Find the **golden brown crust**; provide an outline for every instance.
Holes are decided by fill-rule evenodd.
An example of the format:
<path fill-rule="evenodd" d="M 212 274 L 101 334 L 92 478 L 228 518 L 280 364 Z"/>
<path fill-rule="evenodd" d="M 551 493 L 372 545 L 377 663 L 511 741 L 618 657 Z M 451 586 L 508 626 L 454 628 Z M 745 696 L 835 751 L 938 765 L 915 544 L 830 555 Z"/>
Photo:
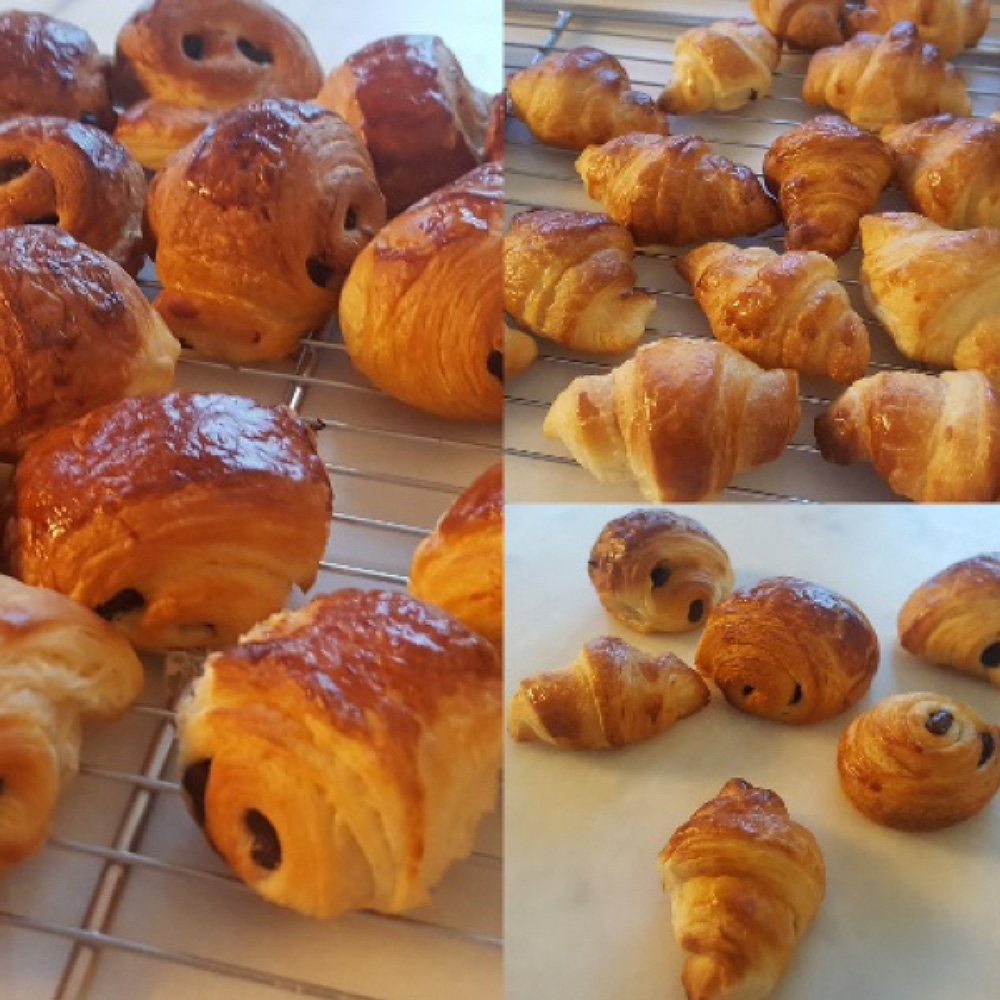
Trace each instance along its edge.
<path fill-rule="evenodd" d="M 862 32 L 884 33 L 896 23 L 903 21 L 914 22 L 923 41 L 935 44 L 946 58 L 951 58 L 966 48 L 975 46 L 988 28 L 990 12 L 989 0 L 867 0 L 867 7 L 847 12 L 846 21 L 849 33 Z"/>
<path fill-rule="evenodd" d="M 407 404 L 449 419 L 500 420 L 503 400 L 502 249 L 503 227 L 503 163 L 484 164 L 451 185 L 432 194 L 389 223 L 360 255 L 345 285 L 339 315 L 345 343 L 354 365 L 375 385 Z"/>
<path fill-rule="evenodd" d="M 177 105 L 161 100 L 150 98 L 137 103 L 121 113 L 113 135 L 145 169 L 152 171 L 161 171 L 171 156 L 195 140 L 217 116 L 217 112 L 201 108 Z"/>
<path fill-rule="evenodd" d="M 799 48 L 811 51 L 841 43 L 844 37 L 841 22 L 846 0 L 751 0 L 751 11 L 760 23 L 778 37 Z"/>
<path fill-rule="evenodd" d="M 493 96 L 490 100 L 486 135 L 484 141 L 484 147 L 483 160 L 490 162 L 504 162 L 506 107 L 507 99 L 505 93 L 500 93 Z"/>
<path fill-rule="evenodd" d="M 733 588 L 733 572 L 728 555 L 713 535 L 693 519 L 664 510 L 639 509 L 608 522 L 593 545 L 588 563 L 589 576 L 603 606 L 610 614 L 629 627 L 641 632 L 687 632 L 701 627 L 707 615 Z"/>
<path fill-rule="evenodd" d="M 794 725 L 813 723 L 838 715 L 857 702 L 868 690 L 879 663 L 878 637 L 865 615 L 852 602 L 822 586 L 791 577 L 775 577 L 735 591 L 711 613 L 696 653 L 695 667 L 718 686 L 730 704 L 746 713 Z"/>
<path fill-rule="evenodd" d="M 531 336 L 504 323 L 503 328 L 502 350 L 503 364 L 503 377 L 505 381 L 516 377 L 533 364 L 537 357 L 538 351 L 537 344 Z"/>
<path fill-rule="evenodd" d="M 976 814 L 994 797 L 1000 784 L 1000 728 L 985 721 L 971 708 L 953 699 L 926 691 L 890 696 L 851 722 L 842 735 L 838 746 L 838 768 L 842 790 L 856 808 L 875 823 L 909 831 L 935 830 L 960 822 Z"/>
<path fill-rule="evenodd" d="M 711 238 L 758 234 L 781 221 L 777 204 L 767 193 L 749 168 L 712 153 L 709 143 L 696 136 L 661 137 L 650 135 L 631 134 L 585 150 L 575 164 L 589 195 L 602 202 L 614 221 L 629 227 L 638 244 L 659 243 L 685 245 Z"/>

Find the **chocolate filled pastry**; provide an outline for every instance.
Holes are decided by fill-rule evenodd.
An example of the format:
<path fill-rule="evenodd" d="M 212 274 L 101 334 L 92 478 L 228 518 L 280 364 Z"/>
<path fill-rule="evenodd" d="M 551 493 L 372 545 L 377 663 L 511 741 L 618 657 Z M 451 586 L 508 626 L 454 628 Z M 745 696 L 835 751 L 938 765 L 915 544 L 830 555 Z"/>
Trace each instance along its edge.
<path fill-rule="evenodd" d="M 355 908 L 397 913 L 423 904 L 450 863 L 470 853 L 477 824 L 496 800 L 502 744 L 501 666 L 494 647 L 447 614 L 402 593 L 344 590 L 318 597 L 302 609 L 278 614 L 254 628 L 236 644 L 211 656 L 179 712 L 179 756 L 186 802 L 214 848 L 253 890 L 273 902 L 315 917 L 331 917 Z"/>
<path fill-rule="evenodd" d="M 434 36 L 402 35 L 379 39 L 353 54 L 327 78 L 316 101 L 343 117 L 363 139 L 373 159 L 379 184 L 386 198 L 390 216 L 395 215 L 422 198 L 463 176 L 484 160 L 490 116 L 490 96 L 469 84 L 456 57 L 440 38 Z"/>
<path fill-rule="evenodd" d="M 971 708 L 953 699 L 927 692 L 892 695 L 852 721 L 840 738 L 837 761 L 841 787 L 848 799 L 861 813 L 878 824 L 908 831 L 929 831 L 953 825 L 978 813 L 996 795 L 1000 782 L 1000 728 L 985 721 Z"/>
<path fill-rule="evenodd" d="M 732 589 L 734 577 L 729 557 L 714 536 L 695 520 L 666 510 L 638 509 L 605 524 L 591 551 L 588 566 L 590 579 L 604 608 L 622 623 L 639 632 L 685 632 L 700 628 L 713 609 Z"/>
<path fill-rule="evenodd" d="M 507 726 L 509 734 L 519 742 L 545 742 L 561 749 L 578 750 L 614 749 L 649 739 L 708 704 L 710 691 L 698 675 L 673 654 L 658 656 L 646 653 L 617 638 L 606 636 L 586 642 L 575 662 L 565 669 L 538 674 L 522 681 L 509 704 Z"/>
<path fill-rule="evenodd" d="M 0 13 L 0 120 L 25 114 L 48 115 L 71 119 L 109 131 L 114 128 L 115 118 L 103 60 L 94 42 L 86 32 L 72 24 L 38 13 L 9 10 Z"/>
<path fill-rule="evenodd" d="M 331 513 L 331 487 L 310 430 L 284 407 L 265 407 L 242 397 L 218 394 L 175 393 L 132 398 L 98 409 L 75 422 L 53 429 L 31 445 L 16 470 L 6 544 L 12 569 L 21 580 L 65 593 L 113 623 L 140 649 L 215 647 L 235 641 L 239 634 L 283 606 L 294 583 L 304 590 L 313 584 L 324 550 Z"/>
<path fill-rule="evenodd" d="M 912 593 L 903 606 L 898 616 L 898 633 L 902 647 L 915 655 L 932 662 L 950 667 L 1000 686 L 1000 552 L 981 555 L 955 563 L 925 582 Z"/>
<path fill-rule="evenodd" d="M 217 114 L 246 103 L 270 97 L 311 100 L 322 84 L 322 69 L 305 35 L 277 9 L 257 0 L 149 0 L 126 22 L 117 39 L 114 80 L 117 97 L 126 108 L 115 135 L 147 169 L 160 169 L 171 154 L 191 142 Z"/>
<path fill-rule="evenodd" d="M 814 723 L 840 714 L 865 696 L 880 662 L 878 637 L 867 618 L 854 603 L 822 586 L 791 577 L 775 577 L 736 590 L 711 613 L 695 655 L 696 668 L 719 687 L 729 704 L 749 714 L 793 725 Z"/>
<path fill-rule="evenodd" d="M 500 420 L 502 415 L 504 366 L 503 291 L 503 163 L 489 163 L 475 169 L 460 180 L 432 194 L 392 220 L 361 253 L 344 286 L 339 315 L 344 341 L 354 366 L 379 388 L 407 404 L 442 417 L 458 420 Z"/>
<path fill-rule="evenodd" d="M 120 144 L 96 128 L 58 118 L 22 117 L 0 123 L 0 227 L 46 223 L 60 227 L 84 244 L 106 255 L 134 276 L 146 259 L 142 224 L 147 184 L 141 167 Z"/>
<path fill-rule="evenodd" d="M 61 230 L 47 225 L 0 229 L 0 460 L 15 460 L 36 437 L 93 409 L 121 398 L 166 391 L 172 383 L 180 346 L 133 280 L 110 259 L 83 245 Z"/>
<path fill-rule="evenodd" d="M 140 695 L 143 683 L 142 665 L 128 641 L 95 614 L 58 593 L 26 586 L 6 576 L 0 576 L 0 873 L 34 853 L 43 844 L 61 786 L 78 767 L 81 739 L 81 720 L 115 718 Z"/>
<path fill-rule="evenodd" d="M 157 244 L 157 272 L 163 288 L 154 303 L 177 337 L 205 355 L 231 361 L 272 360 L 289 356 L 304 334 L 320 329 L 335 311 L 343 282 L 354 260 L 385 222 L 385 208 L 366 149 L 344 121 L 327 110 L 294 101 L 266 100 L 222 115 L 156 177 L 150 187 L 148 219 Z"/>

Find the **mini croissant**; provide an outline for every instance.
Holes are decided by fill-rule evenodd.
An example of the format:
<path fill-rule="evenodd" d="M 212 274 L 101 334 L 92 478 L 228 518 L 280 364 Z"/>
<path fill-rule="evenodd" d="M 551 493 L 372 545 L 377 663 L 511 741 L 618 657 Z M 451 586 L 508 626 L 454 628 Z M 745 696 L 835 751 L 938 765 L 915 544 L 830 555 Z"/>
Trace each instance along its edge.
<path fill-rule="evenodd" d="M 640 348 L 632 358 L 607 375 L 578 378 L 554 401 L 544 423 L 545 436 L 561 438 L 577 461 L 602 481 L 636 481 L 646 500 L 696 501 L 720 493 L 737 473 L 778 458 L 800 421 L 797 374 L 783 370 L 766 372 L 724 344 L 674 335 Z"/>
<path fill-rule="evenodd" d="M 900 642 L 904 649 L 924 659 L 950 667 L 1000 686 L 1000 553 L 989 553 L 955 563 L 925 582 L 912 593 L 899 613 L 898 628 Z"/>
<path fill-rule="evenodd" d="M 781 221 L 777 206 L 749 168 L 712 153 L 708 142 L 695 136 L 663 137 L 633 134 L 585 150 L 575 164 L 590 196 L 602 202 L 614 220 L 629 227 L 639 244 L 662 243 L 672 245 L 684 245 L 711 238 L 758 234 Z"/>
<path fill-rule="evenodd" d="M 916 501 L 949 502 L 991 502 L 1000 495 L 1000 400 L 987 378 L 980 371 L 944 372 L 940 377 L 912 372 L 883 372 L 854 383 L 815 420 L 816 436 L 823 458 L 839 465 L 868 460 L 893 491 Z"/>
<path fill-rule="evenodd" d="M 842 46 L 826 49 L 812 57 L 804 83 L 803 98 L 809 104 L 827 104 L 844 114 L 856 125 L 876 131 L 887 125 L 915 120 L 944 112 L 968 116 L 971 105 L 961 73 L 943 58 L 934 46 L 921 41 L 916 28 L 911 22 L 897 23 L 886 35 L 860 33 Z"/>
<path fill-rule="evenodd" d="M 717 22 L 685 32 L 677 40 L 674 47 L 673 78 L 660 96 L 658 103 L 663 110 L 676 114 L 694 114 L 708 109 L 731 111 L 771 93 L 772 74 L 780 60 L 781 45 L 770 32 L 751 19 L 739 18 L 734 20 Z"/>
<path fill-rule="evenodd" d="M 522 681 L 513 697 L 508 710 L 508 731 L 515 740 L 545 742 L 562 749 L 587 750 L 616 748 L 648 739 L 704 707 L 709 701 L 709 691 L 699 676 L 672 654 L 653 657 L 616 638 L 604 637 L 587 642 L 574 662 L 568 669 L 539 674 Z"/>
<path fill-rule="evenodd" d="M 903 21 L 914 22 L 922 40 L 934 44 L 946 58 L 951 58 L 966 48 L 974 47 L 987 30 L 990 17 L 990 0 L 867 0 L 867 5 L 861 9 L 848 12 L 846 19 L 850 32 L 886 32 L 896 23 Z"/>
<path fill-rule="evenodd" d="M 765 368 L 792 368 L 804 374 L 827 376 L 847 384 L 863 377 L 870 358 L 869 337 L 861 317 L 852 308 L 846 292 L 839 283 L 837 266 L 821 253 L 793 251 L 780 255 L 765 247 L 740 248 L 726 243 L 709 243 L 694 250 L 676 262 L 677 271 L 692 285 L 696 300 L 705 313 L 714 336 Z"/>
<path fill-rule="evenodd" d="M 673 930 L 685 953 L 682 981 L 688 1000 L 762 1000 L 772 992 L 791 961 L 796 944 L 810 924 L 824 898 L 826 877 L 823 855 L 812 833 L 790 818 L 783 800 L 775 793 L 738 778 L 727 781 L 718 796 L 701 806 L 672 836 L 658 857 L 664 887 L 670 890 Z"/>
<path fill-rule="evenodd" d="M 777 37 L 799 48 L 811 51 L 841 43 L 844 37 L 841 24 L 841 16 L 847 0 L 751 0 L 750 6 L 753 14 L 759 22 Z"/>
<path fill-rule="evenodd" d="M 651 296 L 634 288 L 636 277 L 633 264 L 634 246 L 630 233 L 603 214 L 542 209 L 518 214 L 512 220 L 504 242 L 504 297 L 506 310 L 515 320 L 534 333 L 577 350 L 603 354 L 620 353 L 635 348 L 656 305 Z"/>
<path fill-rule="evenodd" d="M 893 161 L 891 152 L 876 135 L 860 129 L 838 116 L 823 115 L 797 126 L 775 139 L 765 156 L 763 171 L 767 187 L 778 196 L 786 226 L 785 246 L 790 250 L 812 250 L 837 258 L 846 253 L 853 244 L 861 217 L 874 209 L 879 196 L 892 177 Z"/>
<path fill-rule="evenodd" d="M 794 725 L 808 724 L 836 716 L 857 702 L 868 690 L 879 664 L 879 643 L 870 621 L 854 603 L 822 586 L 791 577 L 775 577 L 737 590 L 711 612 L 696 653 L 696 668 L 717 685 L 731 705 L 750 714 Z"/>
<path fill-rule="evenodd" d="M 615 57 L 595 48 L 579 47 L 560 53 L 552 53 L 533 65 L 518 72 L 507 83 L 513 112 L 540 142 L 567 149 L 580 150 L 591 144 L 603 143 L 615 137 L 634 132 L 647 132 L 662 135 L 669 135 L 668 120 L 649 96 L 631 89 L 627 73 Z"/>

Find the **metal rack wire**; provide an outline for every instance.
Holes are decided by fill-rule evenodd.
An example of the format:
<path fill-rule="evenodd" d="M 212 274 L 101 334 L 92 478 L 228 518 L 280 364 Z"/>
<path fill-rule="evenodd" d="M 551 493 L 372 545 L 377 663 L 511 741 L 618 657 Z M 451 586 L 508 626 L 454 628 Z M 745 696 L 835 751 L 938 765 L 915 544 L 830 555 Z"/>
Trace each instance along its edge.
<path fill-rule="evenodd" d="M 617 6 L 559 4 L 559 8 L 530 0 L 506 0 L 505 69 L 511 74 L 550 53 L 590 44 L 620 58 L 636 89 L 656 96 L 670 77 L 675 39 L 690 27 L 749 10 L 714 0 L 696 5 L 675 3 L 660 12 Z M 505 422 L 508 501 L 627 501 L 636 499 L 635 487 L 602 485 L 573 462 L 559 442 L 547 441 L 540 432 L 545 411 L 557 394 L 576 376 L 610 370 L 620 359 L 607 362 L 540 340 L 539 361 L 508 388 Z M 897 499 L 866 464 L 845 468 L 824 463 L 814 442 L 813 420 L 841 390 L 824 379 L 801 379 L 802 421 L 779 461 L 741 475 L 721 498 L 730 501 L 889 501 Z M 784 130 L 825 110 L 805 105 L 800 95 L 809 55 L 786 51 L 776 73 L 772 94 L 735 113 L 670 117 L 674 134 L 700 134 L 727 156 L 760 172 L 767 147 Z M 601 210 L 588 198 L 574 169 L 575 154 L 537 144 L 520 121 L 507 119 L 507 216 L 535 207 Z M 652 247 L 637 250 L 638 285 L 656 297 L 657 303 L 643 342 L 666 336 L 711 337 L 707 324 L 687 286 L 670 264 L 679 254 Z M 990 30 L 978 47 L 955 58 L 968 83 L 974 114 L 987 115 L 1000 108 L 1000 5 L 993 3 Z M 839 262 L 842 281 L 871 334 L 873 355 L 869 373 L 881 370 L 933 370 L 904 359 L 863 303 L 858 278 L 860 254 L 856 247 Z M 732 241 L 744 245 L 784 246 L 780 229 L 758 237 Z M 905 209 L 901 194 L 892 189 L 884 194 L 876 211 Z"/>

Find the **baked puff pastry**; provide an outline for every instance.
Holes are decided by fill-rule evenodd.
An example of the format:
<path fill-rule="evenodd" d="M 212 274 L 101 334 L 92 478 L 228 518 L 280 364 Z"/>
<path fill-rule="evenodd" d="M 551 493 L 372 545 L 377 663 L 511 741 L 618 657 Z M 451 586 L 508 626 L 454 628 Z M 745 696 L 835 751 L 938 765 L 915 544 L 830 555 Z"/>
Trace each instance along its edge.
<path fill-rule="evenodd" d="M 631 134 L 585 150 L 575 164 L 589 195 L 602 203 L 615 221 L 628 227 L 639 244 L 684 245 L 712 238 L 757 234 L 781 222 L 778 207 L 749 168 L 712 153 L 709 143 L 696 136 L 661 137 L 650 135 Z"/>
<path fill-rule="evenodd" d="M 847 293 L 838 281 L 838 267 L 825 255 L 809 251 L 792 251 L 780 255 L 765 247 L 742 248 L 726 243 L 710 243 L 697 248 L 676 262 L 676 269 L 693 287 L 695 299 L 706 315 L 713 335 L 765 368 L 792 368 L 804 374 L 825 376 L 847 384 L 863 377 L 870 358 L 870 343 L 864 322 L 851 306 Z"/>
<path fill-rule="evenodd" d="M 987 680 L 1000 687 L 1000 553 L 988 553 L 953 564 L 918 587 L 905 602 L 898 616 L 898 633 L 902 647 L 917 656 Z"/>
<path fill-rule="evenodd" d="M 504 240 L 504 302 L 507 313 L 531 332 L 576 350 L 601 354 L 615 354 L 633 349 L 643 336 L 647 321 L 656 307 L 653 297 L 635 288 L 634 244 L 629 231 L 602 214 L 544 209 L 515 214 Z"/>
<path fill-rule="evenodd" d="M 651 501 L 694 501 L 713 496 L 726 487 L 737 473 L 778 458 L 794 432 L 800 417 L 797 373 L 782 370 L 766 372 L 724 344 L 674 335 L 639 348 L 634 357 L 607 375 L 577 378 L 555 399 L 542 427 L 546 436 L 561 439 L 576 460 L 602 482 L 636 482 L 643 497 Z"/>
<path fill-rule="evenodd" d="M 803 100 L 812 105 L 827 104 L 842 113 L 858 126 L 875 131 L 892 124 L 911 121 L 945 112 L 967 116 L 971 111 L 971 104 L 961 72 L 943 58 L 935 46 L 922 42 L 915 26 L 909 22 L 901 22 L 884 35 L 861 33 L 841 46 L 823 50 L 812 57 L 803 86 Z"/>
<path fill-rule="evenodd" d="M 844 38 L 841 20 L 846 0 L 751 0 L 750 5 L 754 17 L 775 36 L 801 49 L 812 51 L 841 43 Z"/>
<path fill-rule="evenodd" d="M 385 222 L 385 204 L 377 185 L 370 157 L 358 137 L 341 118 L 312 104 L 267 99 L 221 116 L 156 177 L 150 187 L 148 218 L 157 246 L 157 273 L 163 287 L 154 304 L 178 338 L 205 355 L 230 361 L 272 360 L 289 356 L 305 333 L 322 328 L 336 308 L 342 285 L 352 263 Z"/>
<path fill-rule="evenodd" d="M 842 790 L 857 810 L 878 824 L 908 831 L 929 831 L 953 825 L 978 813 L 996 795 L 1000 782 L 1000 728 L 985 721 L 971 708 L 953 699 L 928 692 L 916 692 L 889 697 L 852 721 L 840 738 L 837 761 Z"/>
<path fill-rule="evenodd" d="M 273 902 L 318 918 L 361 908 L 393 913 L 422 905 L 450 863 L 469 854 L 478 821 L 495 804 L 502 745 L 501 667 L 494 647 L 447 614 L 399 592 L 344 590 L 318 597 L 302 609 L 276 615 L 241 638 L 239 644 L 212 655 L 179 711 L 179 759 L 187 803 L 212 846 L 254 891 Z"/>
<path fill-rule="evenodd" d="M 519 742 L 545 742 L 561 749 L 576 750 L 612 749 L 647 740 L 709 704 L 709 690 L 698 675 L 672 654 L 650 656 L 620 639 L 605 636 L 586 643 L 574 663 L 565 669 L 538 674 L 522 681 L 509 704 L 507 724 L 509 734 Z"/>
<path fill-rule="evenodd" d="M 503 464 L 498 463 L 485 471 L 459 496 L 438 522 L 433 532 L 417 546 L 410 568 L 409 590 L 415 597 L 445 609 L 474 631 L 498 645 L 503 641 L 503 565 L 504 539 Z"/>
<path fill-rule="evenodd" d="M 431 195 L 391 221 L 361 253 L 344 287 L 338 314 L 345 344 L 355 366 L 376 386 L 405 403 L 447 419 L 500 421 L 503 406 L 504 342 L 509 339 L 503 329 L 503 164 L 491 163 L 477 168 L 455 183 Z"/>
<path fill-rule="evenodd" d="M 39 436 L 98 407 L 125 397 L 166 391 L 172 383 L 180 346 L 133 280 L 112 260 L 81 244 L 59 228 L 48 226 L 28 226 L 0 229 L 0 460 L 14 460 Z"/>
<path fill-rule="evenodd" d="M 588 562 L 589 577 L 604 608 L 614 617 L 630 628 L 640 632 L 686 632 L 700 627 L 709 613 L 732 589 L 734 576 L 728 555 L 712 534 L 695 520 L 666 510 L 646 509 L 633 511 L 609 522 L 602 530 L 592 548 Z"/>
<path fill-rule="evenodd" d="M 114 128 L 116 118 L 105 72 L 105 64 L 94 42 L 86 32 L 72 24 L 38 13 L 10 10 L 0 12 L 0 120 L 27 114 L 54 116 L 74 120 L 109 131 Z"/>
<path fill-rule="evenodd" d="M 868 460 L 893 491 L 912 500 L 927 502 L 990 502 L 1000 497 L 1000 400 L 987 378 L 980 372 L 944 372 L 940 377 L 912 372 L 883 372 L 856 382 L 815 419 L 815 434 L 823 458 L 838 465 Z"/>
<path fill-rule="evenodd" d="M 791 962 L 796 944 L 810 925 L 825 895 L 825 862 L 820 848 L 810 831 L 790 818 L 783 800 L 775 793 L 735 777 L 726 782 L 719 794 L 699 808 L 672 836 L 658 857 L 664 886 L 671 894 L 672 928 L 685 953 L 682 981 L 688 1000 L 761 1000 L 770 995 Z"/>
<path fill-rule="evenodd" d="M 836 115 L 822 115 L 796 126 L 776 139 L 767 151 L 762 168 L 768 189 L 778 197 L 786 227 L 785 244 L 787 249 L 816 251 L 834 258 L 844 255 L 854 243 L 861 217 L 872 211 L 893 173 L 893 157 L 888 147 L 874 134 L 860 129 Z"/>
<path fill-rule="evenodd" d="M 80 720 L 115 718 L 140 695 L 143 683 L 142 664 L 125 638 L 89 610 L 53 591 L 26 586 L 6 576 L 0 576 L 0 873 L 34 853 L 44 843 L 61 785 L 77 769 L 81 742 Z"/>
<path fill-rule="evenodd" d="M 695 667 L 718 686 L 731 705 L 750 714 L 793 725 L 811 724 L 841 714 L 865 695 L 879 665 L 879 643 L 870 621 L 854 603 L 822 586 L 792 577 L 775 577 L 735 591 L 710 614 L 696 653 Z"/>
<path fill-rule="evenodd" d="M 946 58 L 951 58 L 966 48 L 974 47 L 987 30 L 990 16 L 990 0 L 867 0 L 867 5 L 861 9 L 848 12 L 846 19 L 849 30 L 881 33 L 890 29 L 895 23 L 906 21 L 914 23 L 922 39 L 935 45 Z"/>
<path fill-rule="evenodd" d="M 507 87 L 513 114 L 525 123 L 536 139 L 549 145 L 579 151 L 590 145 L 635 132 L 669 135 L 668 117 L 658 110 L 652 97 L 631 89 L 627 72 L 614 56 L 593 47 L 578 47 L 565 52 L 551 53 L 540 61 L 516 73 L 509 79 Z"/>
<path fill-rule="evenodd" d="M 658 99 L 658 104 L 663 110 L 675 114 L 693 114 L 707 110 L 732 111 L 771 93 L 772 74 L 780 61 L 781 43 L 765 28 L 752 19 L 739 18 L 734 20 L 720 21 L 685 32 L 675 41 L 673 77 Z"/>
<path fill-rule="evenodd" d="M 289 410 L 262 406 L 242 397 L 214 394 L 173 393 L 133 398 L 96 410 L 75 422 L 55 428 L 31 445 L 16 470 L 5 544 L 13 571 L 21 580 L 62 592 L 107 618 L 140 649 L 217 647 L 234 641 L 246 629 L 283 606 L 293 583 L 305 590 L 312 585 L 325 547 L 332 502 L 330 485 L 310 431 Z"/>

